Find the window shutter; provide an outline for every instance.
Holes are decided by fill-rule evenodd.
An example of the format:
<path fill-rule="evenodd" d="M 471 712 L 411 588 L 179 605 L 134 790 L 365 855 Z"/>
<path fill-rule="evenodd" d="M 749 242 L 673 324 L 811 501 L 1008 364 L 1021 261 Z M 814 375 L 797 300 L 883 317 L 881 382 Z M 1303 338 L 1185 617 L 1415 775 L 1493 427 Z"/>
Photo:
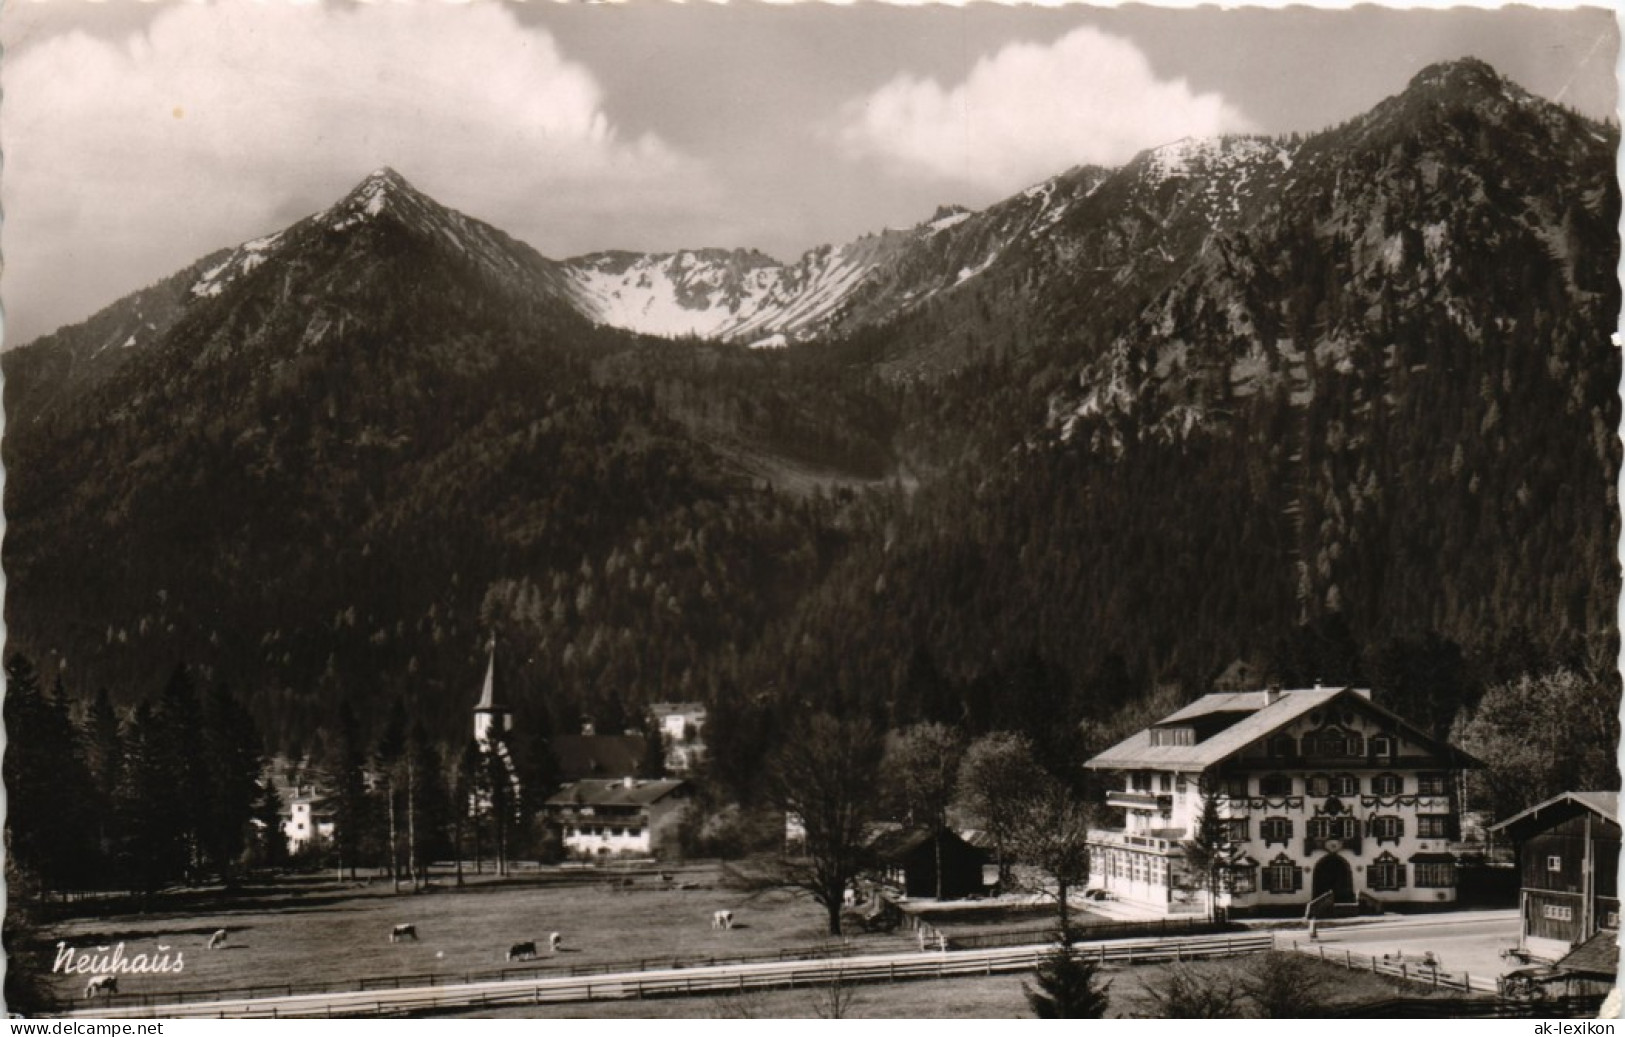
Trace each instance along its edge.
<path fill-rule="evenodd" d="M 1298 867 L 1293 869 L 1293 883 L 1292 892 L 1301 892 L 1303 880 L 1303 868 Z"/>
<path fill-rule="evenodd" d="M 1400 863 L 1395 866 L 1396 882 L 1396 888 L 1405 888 L 1407 883 L 1408 864 Z"/>

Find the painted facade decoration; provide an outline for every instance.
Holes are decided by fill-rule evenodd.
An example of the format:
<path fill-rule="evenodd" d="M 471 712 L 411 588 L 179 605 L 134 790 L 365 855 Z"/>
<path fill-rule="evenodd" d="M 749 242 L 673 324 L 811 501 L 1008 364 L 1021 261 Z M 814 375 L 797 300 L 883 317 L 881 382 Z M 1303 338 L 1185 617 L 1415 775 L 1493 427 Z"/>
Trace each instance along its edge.
<path fill-rule="evenodd" d="M 1461 771 L 1478 763 L 1372 702 L 1365 688 L 1315 689 L 1216 693 L 1205 696 L 1090 760 L 1088 768 L 1115 773 L 1119 789 L 1108 794 L 1106 805 L 1123 810 L 1123 827 L 1091 832 L 1092 883 L 1127 900 L 1175 914 L 1207 910 L 1209 880 L 1186 867 L 1186 842 L 1197 838 L 1206 797 L 1211 797 L 1220 823 L 1217 844 L 1222 862 L 1211 880 L 1213 906 L 1238 914 L 1300 913 L 1313 901 L 1317 912 L 1347 914 L 1388 904 L 1441 905 L 1456 899 L 1456 863 L 1450 846 L 1459 836 Z"/>

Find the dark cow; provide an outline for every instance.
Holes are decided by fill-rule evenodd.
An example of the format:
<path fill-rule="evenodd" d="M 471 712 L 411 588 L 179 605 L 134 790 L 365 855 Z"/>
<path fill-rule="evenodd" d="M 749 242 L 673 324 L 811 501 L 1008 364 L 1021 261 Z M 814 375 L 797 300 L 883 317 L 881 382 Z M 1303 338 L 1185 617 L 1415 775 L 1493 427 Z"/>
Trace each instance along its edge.
<path fill-rule="evenodd" d="M 395 943 L 405 939 L 409 938 L 415 942 L 419 939 L 415 928 L 415 924 L 396 924 L 393 928 L 390 937 L 390 942 Z"/>
<path fill-rule="evenodd" d="M 537 949 L 534 941 L 527 941 L 512 945 L 508 951 L 506 957 L 508 961 L 523 960 L 531 960 L 537 957 Z"/>
<path fill-rule="evenodd" d="M 91 998 L 99 994 L 111 996 L 118 993 L 118 984 L 116 975 L 101 975 L 92 977 L 87 981 L 84 997 Z"/>

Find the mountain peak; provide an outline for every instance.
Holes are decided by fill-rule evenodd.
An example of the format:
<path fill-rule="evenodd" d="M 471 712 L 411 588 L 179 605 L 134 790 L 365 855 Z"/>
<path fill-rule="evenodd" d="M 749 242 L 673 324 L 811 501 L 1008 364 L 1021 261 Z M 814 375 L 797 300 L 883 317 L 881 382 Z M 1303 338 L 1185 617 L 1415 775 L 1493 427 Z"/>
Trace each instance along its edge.
<path fill-rule="evenodd" d="M 364 178 L 336 205 L 328 211 L 330 222 L 341 229 L 378 215 L 397 204 L 404 202 L 414 208 L 429 200 L 392 167 L 384 166 L 373 171 Z"/>
<path fill-rule="evenodd" d="M 1406 93 L 1424 94 L 1445 102 L 1472 103 L 1488 98 L 1515 99 L 1527 96 L 1526 92 L 1503 76 L 1487 62 L 1473 57 L 1463 58 L 1432 64 L 1419 71 L 1409 82 Z"/>

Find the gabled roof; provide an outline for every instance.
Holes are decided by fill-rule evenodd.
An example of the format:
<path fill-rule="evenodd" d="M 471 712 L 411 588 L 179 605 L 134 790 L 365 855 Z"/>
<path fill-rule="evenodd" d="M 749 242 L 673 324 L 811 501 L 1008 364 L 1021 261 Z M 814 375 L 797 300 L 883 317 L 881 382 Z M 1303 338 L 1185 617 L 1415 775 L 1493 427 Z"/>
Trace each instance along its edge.
<path fill-rule="evenodd" d="M 1156 727 L 1186 723 L 1211 715 L 1224 713 L 1243 714 L 1240 720 L 1192 745 L 1152 745 L 1151 728 L 1143 729 L 1085 763 L 1090 769 L 1173 769 L 1199 771 L 1218 764 L 1260 740 L 1265 739 L 1316 708 L 1344 699 L 1380 716 L 1409 739 L 1429 748 L 1457 766 L 1479 766 L 1478 761 L 1450 745 L 1432 738 L 1389 711 L 1371 702 L 1365 690 L 1345 687 L 1289 690 L 1277 694 L 1261 691 L 1208 694 L 1152 725 Z"/>
<path fill-rule="evenodd" d="M 658 802 L 689 783 L 683 780 L 617 781 L 588 780 L 567 784 L 545 802 L 550 806 L 646 806 Z"/>
<path fill-rule="evenodd" d="M 1619 961 L 1619 933 L 1609 930 L 1598 930 L 1594 935 L 1573 949 L 1568 955 L 1556 962 L 1555 967 L 1564 972 L 1593 976 L 1617 977 Z"/>
<path fill-rule="evenodd" d="M 706 706 L 699 702 L 660 702 L 650 704 L 649 711 L 656 716 L 703 714 L 707 712 Z"/>
<path fill-rule="evenodd" d="M 1194 745 L 1151 745 L 1151 728 L 1138 732 L 1088 761 L 1085 766 L 1093 769 L 1184 768 L 1199 770 L 1216 764 L 1341 694 L 1344 689 L 1316 689 L 1284 692 L 1272 703 L 1266 704 L 1266 692 L 1216 693 L 1207 695 L 1170 715 L 1155 726 L 1189 720 L 1217 712 L 1246 712 L 1251 714 L 1231 726 Z"/>
<path fill-rule="evenodd" d="M 1249 691 L 1245 692 L 1220 692 L 1207 694 L 1156 723 L 1160 725 L 1185 721 L 1221 712 L 1255 712 L 1267 704 L 1268 691 Z"/>
<path fill-rule="evenodd" d="M 882 861 L 898 861 L 920 848 L 933 842 L 933 834 L 928 828 L 917 827 L 882 830 L 874 834 L 868 844 L 869 851 Z M 943 830 L 937 834 L 944 849 L 956 847 L 986 857 L 987 851 L 950 830 Z"/>
<path fill-rule="evenodd" d="M 1522 830 L 1539 830 L 1582 811 L 1589 811 L 1611 822 L 1619 823 L 1619 793 L 1612 791 L 1570 791 L 1561 793 L 1491 826 L 1489 831 L 1498 831 L 1515 828 Z"/>
<path fill-rule="evenodd" d="M 560 780 L 570 781 L 597 778 L 621 778 L 637 774 L 641 767 L 646 751 L 645 738 L 637 735 L 586 735 L 573 734 L 550 736 L 548 746 L 555 762 Z"/>

